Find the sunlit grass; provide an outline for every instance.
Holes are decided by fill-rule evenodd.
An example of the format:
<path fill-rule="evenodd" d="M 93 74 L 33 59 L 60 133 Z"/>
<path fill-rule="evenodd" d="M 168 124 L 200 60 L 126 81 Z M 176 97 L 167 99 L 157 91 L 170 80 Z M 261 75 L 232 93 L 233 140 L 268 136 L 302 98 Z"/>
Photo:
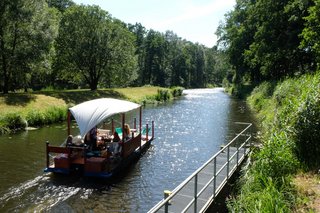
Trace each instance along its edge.
<path fill-rule="evenodd" d="M 143 87 L 107 89 L 102 89 L 94 91 L 91 91 L 87 89 L 75 90 L 69 90 L 57 91 L 51 90 L 29 93 L 12 93 L 4 95 L 0 95 L 0 132 L 7 132 L 13 128 L 23 128 L 27 125 L 39 126 L 60 121 L 65 119 L 67 108 L 85 101 L 94 99 L 107 97 L 112 98 L 129 100 L 140 104 L 145 103 L 147 98 L 151 102 L 156 100 L 156 96 L 160 87 L 147 86 Z"/>

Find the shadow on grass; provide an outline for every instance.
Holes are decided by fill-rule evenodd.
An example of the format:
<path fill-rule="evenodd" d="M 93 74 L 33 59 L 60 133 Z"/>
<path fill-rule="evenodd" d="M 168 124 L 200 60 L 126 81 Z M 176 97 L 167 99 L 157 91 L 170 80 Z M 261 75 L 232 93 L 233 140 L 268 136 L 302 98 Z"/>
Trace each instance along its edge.
<path fill-rule="evenodd" d="M 35 100 L 36 98 L 37 97 L 33 94 L 25 93 L 27 94 L 20 93 L 22 94 L 17 93 L 19 94 L 9 94 L 2 97 L 4 97 L 4 101 L 7 105 L 16 106 L 25 106 L 30 102 Z"/>
<path fill-rule="evenodd" d="M 41 94 L 51 96 L 57 98 L 62 99 L 68 104 L 78 104 L 83 102 L 86 101 L 99 98 L 111 98 L 124 99 L 125 97 L 124 95 L 114 90 L 110 89 L 106 90 L 98 90 L 94 91 L 88 90 L 82 90 L 62 91 L 51 91 L 39 92 L 39 94 Z"/>

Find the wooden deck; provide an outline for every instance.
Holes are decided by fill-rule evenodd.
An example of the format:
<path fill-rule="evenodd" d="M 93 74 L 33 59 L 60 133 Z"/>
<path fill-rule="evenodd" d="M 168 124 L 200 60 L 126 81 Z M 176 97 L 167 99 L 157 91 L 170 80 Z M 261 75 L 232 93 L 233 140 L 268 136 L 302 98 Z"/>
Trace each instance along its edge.
<path fill-rule="evenodd" d="M 250 144 L 251 134 L 246 134 L 246 131 L 252 126 L 249 123 L 247 128 L 246 128 L 216 154 L 183 182 L 172 191 L 170 195 L 166 197 L 150 210 L 149 213 L 154 212 L 171 212 L 169 213 L 178 212 L 204 212 L 211 204 L 233 174 L 241 164 L 249 152 L 250 150 Z"/>

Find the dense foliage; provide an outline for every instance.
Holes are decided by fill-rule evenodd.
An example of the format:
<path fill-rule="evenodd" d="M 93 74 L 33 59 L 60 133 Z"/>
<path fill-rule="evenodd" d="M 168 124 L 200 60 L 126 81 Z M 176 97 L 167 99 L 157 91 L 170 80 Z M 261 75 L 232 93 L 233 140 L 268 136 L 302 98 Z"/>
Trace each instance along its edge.
<path fill-rule="evenodd" d="M 320 147 L 319 141 L 320 137 L 320 71 L 313 75 L 306 74 L 298 78 L 287 79 L 282 82 L 265 82 L 253 90 L 248 99 L 249 104 L 258 114 L 258 118 L 262 124 L 262 130 L 264 134 L 262 135 L 263 147 L 252 156 L 253 160 L 252 165 L 243 177 L 241 187 L 236 198 L 230 201 L 229 206 L 232 211 L 239 212 L 290 212 L 298 203 L 295 195 L 291 176 L 297 172 L 301 168 L 305 169 L 318 170 L 320 163 L 319 151 Z"/>
<path fill-rule="evenodd" d="M 231 91 L 235 94 L 248 93 L 248 88 L 253 90 L 248 99 L 249 104 L 258 114 L 262 132 L 262 148 L 256 150 L 252 156 L 252 164 L 242 177 L 238 192 L 229 203 L 230 212 L 291 212 L 295 207 L 298 201 L 295 194 L 291 176 L 301 169 L 308 169 L 318 171 L 320 163 L 319 151 L 320 129 L 320 33 L 320 0 L 285 0 L 281 1 L 263 0 L 237 0 L 234 9 L 226 15 L 225 22 L 220 25 L 217 31 L 219 38 L 219 47 L 224 51 L 232 69 L 228 72 L 224 82 L 231 87 Z"/>
<path fill-rule="evenodd" d="M 216 48 L 210 48 L 184 40 L 171 31 L 163 33 L 151 29 L 147 30 L 140 24 L 127 24 L 113 17 L 107 12 L 97 6 L 78 5 L 70 0 L 2 0 L 0 4 L 0 75 L 4 77 L 0 78 L 0 91 L 4 93 L 11 91 L 32 89 L 33 90 L 47 89 L 90 88 L 90 89 L 148 85 L 153 85 L 165 87 L 180 86 L 187 88 L 194 87 L 204 87 L 221 83 L 229 67 L 224 62 L 224 54 Z"/>
<path fill-rule="evenodd" d="M 239 92 L 238 89 L 241 85 L 251 83 L 255 84 L 260 83 L 266 80 L 279 80 L 289 76 L 296 76 L 301 74 L 314 72 L 319 66 L 319 46 L 320 38 L 319 33 L 320 19 L 319 9 L 320 0 L 286 0 L 282 1 L 260 0 L 255 1 L 249 0 L 238 0 L 234 9 L 226 15 L 226 19 L 224 23 L 220 25 L 217 31 L 219 38 L 219 45 L 226 53 L 233 69 L 232 73 L 233 77 L 231 82 L 237 87 L 235 93 Z"/>

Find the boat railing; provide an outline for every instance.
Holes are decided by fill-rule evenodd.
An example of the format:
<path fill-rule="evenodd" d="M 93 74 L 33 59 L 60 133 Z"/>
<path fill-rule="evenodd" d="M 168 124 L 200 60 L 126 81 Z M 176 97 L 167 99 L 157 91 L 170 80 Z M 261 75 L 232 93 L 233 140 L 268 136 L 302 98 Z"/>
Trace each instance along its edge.
<path fill-rule="evenodd" d="M 154 206 L 148 213 L 161 212 L 203 212 L 213 201 L 217 195 L 222 189 L 233 173 L 238 167 L 247 154 L 249 153 L 251 145 L 251 131 L 252 123 L 238 123 L 240 125 L 245 125 L 241 132 L 237 134 L 229 143 L 224 146 L 221 146 L 221 149 L 204 164 L 191 175 L 171 192 L 166 190 L 164 194 L 164 199 Z M 207 174 L 211 174 L 208 179 L 203 179 Z M 203 197 L 208 198 L 205 205 Z M 220 159 L 225 159 L 223 166 Z M 217 176 L 223 177 L 222 182 Z M 179 196 L 183 196 L 183 200 L 178 198 Z M 171 202 L 175 200 L 179 200 L 179 202 Z M 189 196 L 184 196 L 185 192 Z"/>

